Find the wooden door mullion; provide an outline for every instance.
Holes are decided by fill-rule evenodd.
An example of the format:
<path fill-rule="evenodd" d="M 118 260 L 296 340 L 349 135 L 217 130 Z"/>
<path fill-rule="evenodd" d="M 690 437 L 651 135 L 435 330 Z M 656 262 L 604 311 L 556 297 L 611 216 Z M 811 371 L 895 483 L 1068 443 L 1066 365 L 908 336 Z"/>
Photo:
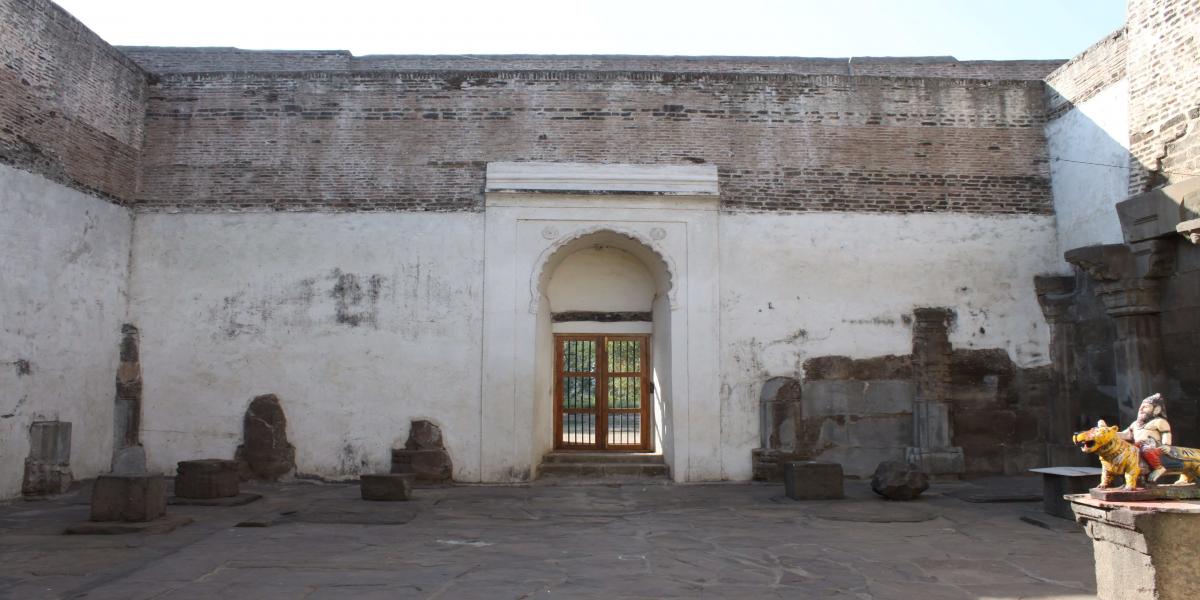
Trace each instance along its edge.
<path fill-rule="evenodd" d="M 596 373 L 598 379 L 596 404 L 597 408 L 596 427 L 596 440 L 597 448 L 602 451 L 607 449 L 607 431 L 608 405 L 607 390 L 608 386 L 607 365 L 607 349 L 605 336 L 596 336 L 595 341 L 597 346 L 596 357 L 597 362 Z"/>

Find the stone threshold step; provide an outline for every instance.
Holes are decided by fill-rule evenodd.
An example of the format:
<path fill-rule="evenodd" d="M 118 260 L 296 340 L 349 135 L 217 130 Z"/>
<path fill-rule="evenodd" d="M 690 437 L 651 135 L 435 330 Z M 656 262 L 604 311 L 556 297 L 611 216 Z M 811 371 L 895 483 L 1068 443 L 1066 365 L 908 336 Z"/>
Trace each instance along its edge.
<path fill-rule="evenodd" d="M 668 467 L 664 464 L 595 463 L 580 463 L 576 464 L 556 463 L 542 464 L 539 473 L 539 477 L 556 476 L 583 477 L 636 476 L 647 477 L 667 477 L 670 473 Z"/>
<path fill-rule="evenodd" d="M 594 463 L 617 464 L 649 464 L 654 465 L 665 464 L 661 454 L 649 453 L 608 453 L 586 452 L 553 452 L 546 454 L 543 458 L 543 464 L 571 464 Z"/>

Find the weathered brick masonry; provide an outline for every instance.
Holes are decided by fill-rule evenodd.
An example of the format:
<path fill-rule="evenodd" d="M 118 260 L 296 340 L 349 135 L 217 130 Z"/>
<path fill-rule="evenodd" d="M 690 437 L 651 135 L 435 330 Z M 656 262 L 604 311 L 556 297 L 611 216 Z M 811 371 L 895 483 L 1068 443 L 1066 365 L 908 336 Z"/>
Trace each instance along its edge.
<path fill-rule="evenodd" d="M 0 4 L 0 163 L 35 172 L 61 183 L 119 202 L 131 201 L 136 191 L 146 103 L 146 75 L 139 66 L 109 45 L 60 8 L 44 0 L 3 0 Z"/>
<path fill-rule="evenodd" d="M 1044 113 L 1043 82 L 809 75 L 579 71 L 310 71 L 288 72 L 162 74 L 151 88 L 140 206 L 148 210 L 478 210 L 481 203 L 485 163 L 518 160 L 641 163 L 713 163 L 720 167 L 723 207 L 729 210 L 1020 213 L 1051 213 L 1043 131 Z"/>
<path fill-rule="evenodd" d="M 1200 3 L 1195 0 L 1129 0 L 1126 27 L 1130 38 L 1127 68 L 1130 79 L 1130 139 L 1133 170 L 1129 188 L 1132 195 L 1165 183 L 1174 183 L 1200 175 L 1200 26 Z"/>
<path fill-rule="evenodd" d="M 237 72 L 248 71 L 348 71 L 353 70 L 386 71 L 432 70 L 436 71 L 545 70 L 647 71 L 681 73 L 731 73 L 827 75 L 866 75 L 904 77 L 932 77 L 1039 80 L 1065 62 L 1060 60 L 961 61 L 951 57 L 863 57 L 829 58 L 694 56 L 578 55 L 372 55 L 357 57 L 344 50 L 312 51 L 255 51 L 224 47 L 208 48 L 123 47 L 118 48 L 149 71 L 156 73 Z"/>
<path fill-rule="evenodd" d="M 1046 76 L 1048 118 L 1052 120 L 1060 117 L 1076 105 L 1086 101 L 1110 86 L 1126 77 L 1127 38 L 1123 27 L 1096 43 Z"/>

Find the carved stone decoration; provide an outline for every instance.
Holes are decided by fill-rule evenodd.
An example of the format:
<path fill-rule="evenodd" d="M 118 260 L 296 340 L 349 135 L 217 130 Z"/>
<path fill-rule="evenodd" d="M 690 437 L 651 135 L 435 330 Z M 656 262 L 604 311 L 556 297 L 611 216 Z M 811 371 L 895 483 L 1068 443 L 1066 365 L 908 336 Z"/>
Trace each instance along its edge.
<path fill-rule="evenodd" d="M 287 441 L 287 421 L 278 398 L 272 394 L 255 397 L 245 413 L 244 422 L 243 444 L 237 448 L 236 459 L 243 462 L 243 479 L 257 479 L 274 481 L 295 471 L 295 447 Z"/>
<path fill-rule="evenodd" d="M 558 229 L 553 226 L 547 226 L 542 230 L 541 234 L 543 238 L 549 240 L 553 240 L 559 237 L 560 233 Z"/>
<path fill-rule="evenodd" d="M 962 448 L 951 445 L 952 435 L 947 393 L 950 382 L 950 365 L 952 349 L 948 336 L 949 326 L 954 317 L 954 312 L 946 308 L 918 308 L 914 310 L 912 367 L 917 390 L 916 399 L 913 404 L 913 445 L 906 448 L 905 459 L 934 475 L 956 475 L 965 472 L 965 461 Z"/>
<path fill-rule="evenodd" d="M 139 330 L 133 324 L 123 324 L 122 329 L 122 340 L 120 346 L 120 361 L 116 376 L 116 390 L 114 410 L 114 442 L 111 468 L 113 473 L 122 474 L 142 473 L 146 471 L 146 460 L 144 448 L 140 441 L 140 427 L 142 408 L 142 377 L 139 352 L 140 338 Z"/>
<path fill-rule="evenodd" d="M 769 481 L 776 482 L 784 480 L 783 464 L 808 458 L 798 451 L 798 434 L 802 425 L 801 404 L 801 385 L 798 380 L 788 377 L 774 377 L 764 383 L 760 396 L 760 448 L 752 450 L 752 478 L 757 481 Z"/>
<path fill-rule="evenodd" d="M 1078 392 L 1073 347 L 1076 334 L 1076 324 L 1072 309 L 1076 299 L 1075 278 L 1068 276 L 1038 276 L 1033 279 L 1038 302 L 1050 328 L 1050 352 L 1055 380 L 1056 393 L 1049 413 L 1050 441 L 1047 445 L 1046 465 L 1084 465 L 1075 446 L 1064 441 L 1070 434 L 1083 428 L 1081 396 Z"/>
<path fill-rule="evenodd" d="M 666 230 L 660 227 L 655 227 L 650 230 L 650 235 L 651 239 L 656 240 L 661 240 L 666 238 L 667 234 Z"/>
<path fill-rule="evenodd" d="M 73 480 L 70 464 L 72 423 L 62 421 L 39 421 L 31 424 L 29 432 L 30 442 L 30 454 L 25 461 L 22 485 L 22 495 L 33 497 L 66 493 Z"/>
<path fill-rule="evenodd" d="M 1119 414 L 1122 421 L 1132 421 L 1135 417 L 1140 399 L 1168 386 L 1162 350 L 1160 321 L 1162 280 L 1173 272 L 1175 261 L 1175 242 L 1156 239 L 1135 244 L 1113 244 L 1080 248 L 1066 252 L 1065 259 L 1080 268 L 1097 283 L 1096 290 L 1108 315 L 1114 318 L 1117 328 L 1117 340 L 1114 345 Z"/>
<path fill-rule="evenodd" d="M 451 483 L 453 475 L 453 467 L 451 457 L 445 448 L 441 428 L 427 420 L 414 420 L 411 425 L 409 435 L 404 448 L 392 450 L 392 464 L 391 473 L 396 474 L 414 474 L 416 483 L 435 484 Z"/>
<path fill-rule="evenodd" d="M 1200 219 L 1191 219 L 1193 220 L 1184 221 L 1176 225 L 1176 231 L 1187 239 L 1191 243 L 1195 245 L 1200 245 Z"/>

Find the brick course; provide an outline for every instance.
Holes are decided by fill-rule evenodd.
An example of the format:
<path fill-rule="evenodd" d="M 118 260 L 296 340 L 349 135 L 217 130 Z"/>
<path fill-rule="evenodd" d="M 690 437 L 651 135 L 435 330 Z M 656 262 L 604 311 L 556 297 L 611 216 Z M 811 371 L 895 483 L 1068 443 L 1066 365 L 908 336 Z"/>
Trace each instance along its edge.
<path fill-rule="evenodd" d="M 121 54 L 60 8 L 45 0 L 5 0 L 0 6 L 0 163 L 35 172 L 61 183 L 119 202 L 129 201 L 136 193 L 146 94 L 146 74 L 134 62 Z"/>
<path fill-rule="evenodd" d="M 1127 38 L 1124 27 L 1115 31 L 1066 63 L 1047 76 L 1047 104 L 1048 118 L 1052 120 L 1064 114 L 1076 105 L 1089 99 L 1113 84 L 1126 77 L 1126 58 Z"/>
<path fill-rule="evenodd" d="M 163 74 L 152 88 L 147 117 L 146 154 L 139 205 L 146 210 L 480 210 L 486 162 L 518 160 L 649 163 L 714 163 L 720 168 L 723 207 L 728 210 L 1022 213 L 1050 214 L 1051 206 L 1043 136 L 1044 114 L 1042 82 L 795 75 L 574 71 L 307 72 Z"/>
<path fill-rule="evenodd" d="M 1128 0 L 1127 19 L 1129 46 L 1127 68 L 1130 80 L 1130 150 L 1133 157 L 1129 190 L 1132 195 L 1163 184 L 1177 182 L 1200 175 L 1200 4 L 1194 0 Z"/>

